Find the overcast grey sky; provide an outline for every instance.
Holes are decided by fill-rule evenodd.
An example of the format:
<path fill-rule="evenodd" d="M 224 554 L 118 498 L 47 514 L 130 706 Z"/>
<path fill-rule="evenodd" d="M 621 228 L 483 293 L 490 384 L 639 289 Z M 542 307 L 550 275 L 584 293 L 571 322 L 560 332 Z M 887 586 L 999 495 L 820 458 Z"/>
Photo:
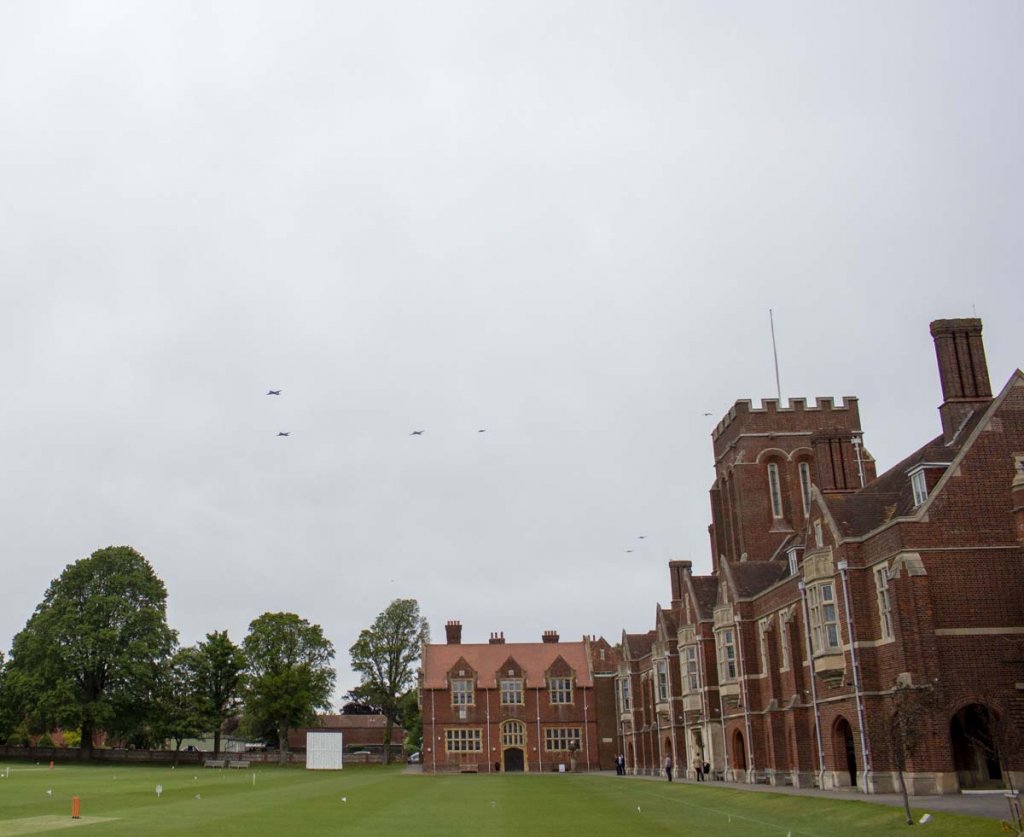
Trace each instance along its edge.
<path fill-rule="evenodd" d="M 0 338 L 4 478 L 0 483 L 3 548 L 0 647 L 5 649 L 64 566 L 108 544 L 130 544 L 145 554 L 169 588 L 169 620 L 186 645 L 225 627 L 240 642 L 251 619 L 268 610 L 290 610 L 321 624 L 338 651 L 339 694 L 355 685 L 347 648 L 393 597 L 416 597 L 438 638 L 447 619 L 461 619 L 466 641 L 485 641 L 491 630 L 523 642 L 554 628 L 566 638 L 647 630 L 668 594 L 667 560 L 685 557 L 707 572 L 712 426 L 736 399 L 775 395 L 767 309 L 774 308 L 784 397 L 860 396 L 866 443 L 884 470 L 938 432 L 939 390 L 928 324 L 934 317 L 982 316 L 994 388 L 1021 364 L 1024 6 L 1018 2 L 493 2 L 247 3 L 0 3 Z"/>

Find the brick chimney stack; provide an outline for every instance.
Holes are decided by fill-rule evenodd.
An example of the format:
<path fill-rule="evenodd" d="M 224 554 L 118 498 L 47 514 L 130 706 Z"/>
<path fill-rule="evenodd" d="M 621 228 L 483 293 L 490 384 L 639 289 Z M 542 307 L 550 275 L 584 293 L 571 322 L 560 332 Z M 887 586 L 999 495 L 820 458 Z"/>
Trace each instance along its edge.
<path fill-rule="evenodd" d="M 505 638 L 503 632 L 491 632 L 489 640 L 489 644 L 496 645 L 501 644 L 505 644 Z"/>
<path fill-rule="evenodd" d="M 982 335 L 982 321 L 977 318 L 934 320 L 930 325 L 930 331 L 934 342 L 944 403 L 939 408 L 945 442 L 949 443 L 971 412 L 991 401 L 992 396 Z"/>
<path fill-rule="evenodd" d="M 857 453 L 853 444 L 853 433 L 849 430 L 838 428 L 824 428 L 811 434 L 811 444 L 813 449 L 816 474 L 815 484 L 822 493 L 842 493 L 858 490 L 861 486 L 860 474 L 857 461 Z"/>
<path fill-rule="evenodd" d="M 559 635 L 556 631 L 552 630 L 545 630 L 542 635 L 542 643 L 559 643 Z"/>
<path fill-rule="evenodd" d="M 669 562 L 672 601 L 671 606 L 674 610 L 682 607 L 683 590 L 685 577 L 688 575 L 692 568 L 692 562 L 683 560 L 673 560 Z"/>
<path fill-rule="evenodd" d="M 445 625 L 447 644 L 461 644 L 462 640 L 462 626 L 460 621 L 450 620 Z"/>

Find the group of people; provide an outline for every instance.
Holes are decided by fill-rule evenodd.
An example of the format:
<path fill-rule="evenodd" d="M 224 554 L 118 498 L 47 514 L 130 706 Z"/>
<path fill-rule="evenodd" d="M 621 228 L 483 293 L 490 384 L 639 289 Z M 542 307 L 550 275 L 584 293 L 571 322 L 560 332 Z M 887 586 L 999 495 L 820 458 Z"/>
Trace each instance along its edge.
<path fill-rule="evenodd" d="M 699 755 L 694 757 L 693 762 L 693 767 L 697 781 L 705 781 L 706 777 L 710 770 L 710 765 L 706 763 Z M 615 758 L 615 762 L 616 774 L 622 776 L 626 775 L 626 761 L 624 755 L 618 754 Z M 672 782 L 672 773 L 674 765 L 671 756 L 666 756 L 664 764 L 665 773 L 668 781 Z"/>
<path fill-rule="evenodd" d="M 710 765 L 704 761 L 698 754 L 694 758 L 692 763 L 696 781 L 705 781 L 706 776 L 710 770 Z M 667 755 L 664 764 L 665 773 L 668 781 L 672 781 L 673 762 L 671 756 Z"/>

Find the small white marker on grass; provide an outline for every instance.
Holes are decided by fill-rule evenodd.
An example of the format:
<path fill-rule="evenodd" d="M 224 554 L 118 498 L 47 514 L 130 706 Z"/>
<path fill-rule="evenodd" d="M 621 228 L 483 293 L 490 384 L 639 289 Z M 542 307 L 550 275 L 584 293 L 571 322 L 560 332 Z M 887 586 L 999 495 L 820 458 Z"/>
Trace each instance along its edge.
<path fill-rule="evenodd" d="M 158 799 L 160 798 L 163 790 L 162 785 L 158 784 L 155 789 L 155 792 Z"/>
<path fill-rule="evenodd" d="M 919 823 L 922 824 L 926 824 L 931 821 L 932 817 L 931 814 L 926 813 L 920 818 Z"/>

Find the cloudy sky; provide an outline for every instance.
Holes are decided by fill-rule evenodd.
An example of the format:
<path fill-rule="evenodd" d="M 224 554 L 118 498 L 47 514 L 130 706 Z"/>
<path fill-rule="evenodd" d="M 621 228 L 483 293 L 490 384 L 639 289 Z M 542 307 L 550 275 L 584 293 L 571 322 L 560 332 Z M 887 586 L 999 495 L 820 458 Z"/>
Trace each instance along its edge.
<path fill-rule="evenodd" d="M 169 620 L 186 645 L 225 627 L 240 642 L 251 619 L 268 610 L 290 610 L 321 624 L 338 651 L 339 694 L 355 685 L 347 648 L 392 598 L 415 596 L 439 639 L 446 619 L 461 619 L 466 641 L 485 641 L 492 630 L 522 642 L 555 628 L 564 638 L 647 630 L 668 591 L 667 561 L 682 557 L 709 571 L 707 490 L 713 478 L 710 429 L 735 400 L 775 395 L 768 310 L 773 308 L 783 397 L 860 396 L 866 443 L 884 469 L 937 433 L 940 396 L 928 323 L 937 317 L 982 316 L 994 388 L 1020 364 L 1024 207 L 1024 7 L 1018 2 L 485 2 L 175 3 L 11 2 L 0 5 L 0 343 L 3 472 L 0 494 L 3 558 L 0 648 L 5 649 L 63 567 L 105 545 L 130 544 L 147 556 L 169 589 Z"/>

